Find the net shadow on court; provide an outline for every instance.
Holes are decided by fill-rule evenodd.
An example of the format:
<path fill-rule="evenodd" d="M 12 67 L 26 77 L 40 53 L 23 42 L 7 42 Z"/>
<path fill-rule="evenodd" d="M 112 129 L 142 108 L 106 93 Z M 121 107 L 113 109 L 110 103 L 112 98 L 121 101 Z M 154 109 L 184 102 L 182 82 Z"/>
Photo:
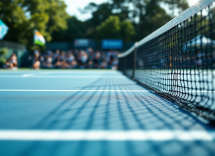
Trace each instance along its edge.
<path fill-rule="evenodd" d="M 177 130 L 192 130 L 200 129 L 210 130 L 213 129 L 203 124 L 190 114 L 176 106 L 172 103 L 148 91 L 144 88 L 134 83 L 128 79 L 123 80 L 111 79 L 105 79 L 101 78 L 88 86 L 93 86 L 95 90 L 145 90 L 145 92 L 106 92 L 102 91 L 98 93 L 96 92 L 81 92 L 69 93 L 67 98 L 63 101 L 37 124 L 30 129 L 42 129 L 81 130 L 126 130 L 138 129 L 143 130 L 160 130 L 164 129 Z M 67 142 L 61 141 L 47 141 L 49 142 L 31 141 L 24 150 L 20 152 L 20 155 L 29 155 L 40 152 L 46 145 L 49 149 L 47 155 L 53 155 L 67 151 L 67 153 L 71 153 L 82 156 L 91 154 L 100 155 L 115 155 L 123 153 L 126 155 L 137 155 L 143 153 L 158 155 L 168 155 L 168 149 L 172 147 L 178 151 L 178 155 L 188 155 L 194 153 L 193 148 L 200 148 L 200 152 L 209 155 L 213 153 L 213 149 L 210 143 L 203 144 L 201 141 L 188 142 L 172 141 L 142 141 L 119 141 L 115 142 L 107 141 L 71 141 Z M 85 90 L 92 89 L 92 87 L 85 87 L 81 88 Z M 59 123 L 61 124 L 59 129 Z M 62 123 L 66 123 L 63 126 Z"/>

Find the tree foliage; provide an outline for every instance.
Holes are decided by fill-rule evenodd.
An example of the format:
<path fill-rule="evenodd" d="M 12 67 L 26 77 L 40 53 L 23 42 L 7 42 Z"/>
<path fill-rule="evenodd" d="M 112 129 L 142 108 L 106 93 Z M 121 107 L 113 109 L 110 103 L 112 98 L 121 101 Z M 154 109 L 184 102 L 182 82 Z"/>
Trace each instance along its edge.
<path fill-rule="evenodd" d="M 125 20 L 122 22 L 121 23 L 121 33 L 122 37 L 126 42 L 134 40 L 134 36 L 136 35 L 135 29 L 131 21 Z"/>
<path fill-rule="evenodd" d="M 120 22 L 120 20 L 118 16 L 111 16 L 107 19 L 99 26 L 97 28 L 99 35 L 100 39 L 106 38 L 113 39 L 124 39 L 124 41 L 131 41 L 132 38 L 135 34 L 134 26 L 133 25 L 130 21 L 126 20 Z"/>
<path fill-rule="evenodd" d="M 63 0 L 0 0 L 0 17 L 5 23 L 9 27 L 9 31 L 3 40 L 7 40 L 21 43 L 27 45 L 32 46 L 33 42 L 33 32 L 35 28 L 40 31 L 47 41 L 72 41 L 76 38 L 92 38 L 100 41 L 103 38 L 122 38 L 124 41 L 139 40 L 148 35 L 166 23 L 173 18 L 176 11 L 180 12 L 188 8 L 187 0 L 108 0 L 105 2 L 100 4 L 90 3 L 84 8 L 80 10 L 83 13 L 91 13 L 92 17 L 85 21 L 81 21 L 74 17 L 69 16 L 66 11 L 66 5 Z M 164 10 L 163 6 L 167 6 Z"/>
<path fill-rule="evenodd" d="M 36 29 L 42 33 L 46 38 L 47 41 L 50 41 L 52 38 L 51 33 L 52 35 L 52 32 L 57 30 L 60 29 L 64 30 L 67 29 L 67 23 L 66 19 L 70 16 L 66 13 L 65 8 L 66 10 L 66 5 L 63 1 L 59 0 L 29 0 L 25 0 L 23 4 L 23 7 L 27 9 L 24 10 L 30 14 L 30 18 L 29 21 L 32 25 L 32 28 Z"/>
<path fill-rule="evenodd" d="M 70 16 L 65 11 L 66 7 L 65 3 L 63 1 L 59 0 L 1 0 L 0 5 L 0 17 L 6 24 L 9 28 L 9 32 L 8 33 L 5 37 L 4 39 L 25 44 L 30 44 L 30 46 L 33 42 L 33 33 L 35 29 L 36 29 L 41 32 L 44 37 L 45 37 L 47 41 L 51 41 L 52 37 L 52 32 L 56 30 L 61 29 L 62 30 L 67 29 L 67 23 L 66 19 Z"/>
<path fill-rule="evenodd" d="M 101 39 L 104 38 L 116 38 L 114 39 L 120 38 L 120 32 L 121 30 L 119 17 L 115 16 L 110 16 L 109 18 L 104 21 L 106 22 L 104 22 L 97 28 Z"/>
<path fill-rule="evenodd" d="M 110 1 L 97 5 L 95 3 L 91 3 L 82 10 L 83 13 L 90 12 L 92 13 L 92 18 L 88 20 L 88 23 L 92 23 L 92 27 L 99 25 L 101 25 L 102 21 L 104 21 L 110 17 L 108 16 L 118 16 L 121 22 L 122 21 L 127 20 L 132 22 L 136 32 L 136 40 L 142 39 L 144 37 L 148 35 L 166 23 L 174 17 L 172 13 L 175 8 L 180 12 L 188 8 L 188 4 L 186 0 L 108 0 Z M 168 6 L 168 7 L 173 10 L 165 10 L 165 9 L 161 7 L 165 5 Z M 119 35 L 117 33 L 111 38 L 115 38 Z M 128 40 L 125 35 L 123 37 L 124 40 Z"/>
<path fill-rule="evenodd" d="M 0 67 L 6 62 L 6 58 L 4 56 L 8 53 L 8 49 L 7 48 L 3 48 L 1 49 L 0 50 Z"/>
<path fill-rule="evenodd" d="M 27 28 L 26 27 L 28 20 L 25 15 L 25 13 L 21 6 L 23 3 L 23 1 L 21 0 L 1 0 L 0 3 L 0 19 L 9 27 L 9 31 L 7 35 L 6 35 L 4 39 L 6 40 L 23 43 L 25 36 L 25 32 L 23 28 Z"/>
<path fill-rule="evenodd" d="M 86 27 L 84 23 L 85 22 L 83 22 L 79 20 L 74 16 L 73 17 L 69 17 L 67 20 L 67 26 L 68 28 L 64 30 L 65 29 L 59 29 L 55 31 L 54 30 L 52 34 L 53 40 L 54 41 L 72 41 L 76 38 L 85 38 L 86 36 Z"/>

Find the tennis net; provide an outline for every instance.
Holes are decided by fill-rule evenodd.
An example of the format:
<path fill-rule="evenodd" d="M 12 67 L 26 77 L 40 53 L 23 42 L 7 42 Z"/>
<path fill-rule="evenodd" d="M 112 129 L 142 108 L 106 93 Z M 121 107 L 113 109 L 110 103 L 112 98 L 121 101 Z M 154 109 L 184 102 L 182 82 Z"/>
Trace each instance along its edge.
<path fill-rule="evenodd" d="M 119 54 L 119 70 L 129 77 L 132 78 L 153 92 L 169 100 L 174 102 L 187 110 L 205 118 L 213 122 L 215 119 L 215 46 L 215 2 L 212 0 L 203 0 L 205 1 L 200 1 L 195 5 L 187 9 L 178 16 L 145 38 L 140 41 L 124 53 Z"/>

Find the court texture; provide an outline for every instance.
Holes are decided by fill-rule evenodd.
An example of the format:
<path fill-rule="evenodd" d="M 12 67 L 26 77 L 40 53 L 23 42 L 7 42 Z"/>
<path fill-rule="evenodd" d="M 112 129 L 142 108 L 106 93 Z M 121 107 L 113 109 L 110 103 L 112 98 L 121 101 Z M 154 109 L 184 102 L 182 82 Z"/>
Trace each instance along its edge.
<path fill-rule="evenodd" d="M 149 156 L 210 156 L 215 155 L 215 131 L 213 126 L 209 126 L 205 121 L 190 113 L 184 110 L 175 104 L 160 97 L 141 86 L 118 71 L 106 70 L 22 70 L 14 71 L 0 70 L 0 155 L 3 156 L 140 156 L 144 155 Z"/>

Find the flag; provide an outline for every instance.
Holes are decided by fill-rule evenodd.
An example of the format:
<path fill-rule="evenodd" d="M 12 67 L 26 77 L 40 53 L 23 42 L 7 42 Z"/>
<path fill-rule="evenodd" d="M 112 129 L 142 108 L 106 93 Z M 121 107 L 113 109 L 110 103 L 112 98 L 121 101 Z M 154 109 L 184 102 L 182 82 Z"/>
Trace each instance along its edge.
<path fill-rule="evenodd" d="M 7 33 L 9 29 L 7 26 L 8 25 L 5 25 L 3 21 L 0 19 L 0 40 L 4 38 L 4 37 Z"/>
<path fill-rule="evenodd" d="M 41 46 L 45 45 L 46 42 L 44 38 L 40 32 L 36 30 L 34 33 L 34 43 Z"/>

